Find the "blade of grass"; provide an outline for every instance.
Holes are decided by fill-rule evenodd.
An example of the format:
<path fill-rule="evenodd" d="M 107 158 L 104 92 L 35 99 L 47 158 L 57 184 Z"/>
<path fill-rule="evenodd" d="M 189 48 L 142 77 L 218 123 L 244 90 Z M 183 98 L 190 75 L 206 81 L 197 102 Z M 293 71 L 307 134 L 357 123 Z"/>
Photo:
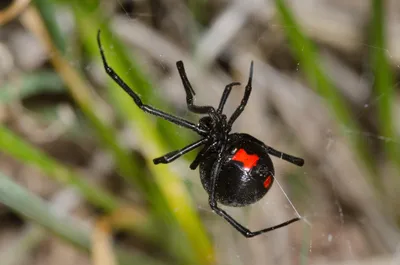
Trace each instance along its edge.
<path fill-rule="evenodd" d="M 36 5 L 46 27 L 52 37 L 52 39 L 55 45 L 61 53 L 61 54 L 65 55 L 66 49 L 66 42 L 63 36 L 63 35 L 59 29 L 55 19 L 56 11 L 53 5 L 49 4 L 47 0 L 34 0 L 35 5 Z"/>
<path fill-rule="evenodd" d="M 275 0 L 277 10 L 283 25 L 292 50 L 299 61 L 302 69 L 311 87 L 315 89 L 325 100 L 341 128 L 344 135 L 348 136 L 351 143 L 356 153 L 365 166 L 369 171 L 368 179 L 377 191 L 382 191 L 382 184 L 376 176 L 376 166 L 369 153 L 362 138 L 356 133 L 361 131 L 352 116 L 348 108 L 346 103 L 331 81 L 322 70 L 316 49 L 312 42 L 306 37 L 301 28 L 296 21 L 291 11 L 286 5 L 284 0 Z"/>
<path fill-rule="evenodd" d="M 376 0 L 372 0 L 372 19 L 370 23 L 371 31 L 372 34 L 370 40 L 371 48 L 371 66 L 373 70 L 375 78 L 375 95 L 379 98 L 377 106 L 378 107 L 379 123 L 380 132 L 386 138 L 398 140 L 398 136 L 395 134 L 393 115 L 393 103 L 395 98 L 394 93 L 393 75 L 387 58 L 387 50 L 385 38 L 384 17 L 384 13 L 385 1 Z M 398 145 L 390 141 L 383 141 L 384 146 L 386 153 L 393 163 L 395 163 L 400 172 L 400 154 Z"/>
<path fill-rule="evenodd" d="M 111 215 L 99 218 L 94 226 L 94 230 L 92 236 L 92 259 L 94 265 L 115 265 L 115 260 L 114 249 L 112 245 L 112 228 L 121 228 L 128 224 L 131 220 L 135 220 L 139 218 L 143 220 L 143 215 L 137 212 L 127 208 L 123 209 L 122 208 L 117 211 L 113 212 Z"/>
<path fill-rule="evenodd" d="M 310 249 L 311 235 L 312 227 L 306 222 L 304 222 L 303 227 L 304 225 L 303 234 L 303 239 L 301 245 L 300 257 L 299 264 L 304 265 L 310 264 L 309 263 L 309 257 L 311 249 Z"/>
<path fill-rule="evenodd" d="M 0 125 L 0 149 L 1 151 L 26 164 L 37 167 L 54 180 L 63 184 L 67 184 L 77 188 L 86 199 L 95 205 L 109 212 L 116 208 L 119 204 L 118 200 L 98 187 L 95 188 L 94 186 L 85 181 L 85 177 L 80 175 L 69 168 L 59 163 L 23 140 L 4 127 Z"/>
<path fill-rule="evenodd" d="M 16 17 L 30 4 L 30 0 L 18 0 L 14 1 L 5 9 L 0 10 L 0 25 L 4 25 L 15 18 Z"/>
<path fill-rule="evenodd" d="M 18 214 L 25 218 L 32 220 L 54 234 L 68 242 L 88 252 L 91 251 L 90 230 L 71 218 L 57 214 L 49 205 L 40 198 L 31 193 L 15 183 L 11 179 L 0 172 L 0 202 L 8 207 Z M 124 264 L 128 265 L 132 264 L 147 264 L 158 265 L 165 264 L 151 258 L 138 252 L 133 254 L 131 250 L 129 254 L 118 250 L 117 255 L 120 261 L 120 264 Z"/>
<path fill-rule="evenodd" d="M 81 248 L 89 245 L 90 243 L 87 232 L 82 229 L 74 229 L 75 225 L 68 221 L 60 222 L 56 221 L 55 215 L 51 213 L 48 206 L 38 197 L 11 181 L 11 179 L 0 172 L 0 201 L 5 205 L 25 218 L 28 218 L 35 221 L 35 222 L 52 231 L 56 231 L 56 234 L 62 238 L 66 239 L 68 238 L 71 243 Z"/>
<path fill-rule="evenodd" d="M 21 234 L 23 234 L 21 238 L 19 238 L 15 241 L 8 245 L 6 250 L 6 254 L 2 255 L 2 265 L 17 265 L 26 263 L 29 258 L 29 253 L 45 240 L 47 235 L 46 230 L 36 224 L 32 224 L 24 229 Z"/>
<path fill-rule="evenodd" d="M 112 244 L 112 236 L 110 224 L 106 221 L 101 219 L 96 222 L 92 235 L 92 259 L 93 265 L 116 265 L 115 257 Z"/>
<path fill-rule="evenodd" d="M 34 223 L 30 223 L 21 227 L 21 230 L 16 240 L 14 240 L 8 245 L 4 255 L 2 255 L 2 265 L 17 265 L 26 263 L 31 258 L 30 255 L 33 251 L 39 247 L 48 236 L 48 232 L 42 227 Z M 65 188 L 65 189 L 58 191 L 47 200 L 48 205 L 57 212 L 60 216 L 67 216 L 82 203 L 82 199 L 78 197 L 76 191 L 72 188 Z"/>
<path fill-rule="evenodd" d="M 0 103 L 6 103 L 17 99 L 21 99 L 45 92 L 56 93 L 60 93 L 65 91 L 63 82 L 56 73 L 48 71 L 41 71 L 43 72 L 31 73 L 22 76 L 19 80 L 10 82 L 3 85 L 0 89 Z"/>

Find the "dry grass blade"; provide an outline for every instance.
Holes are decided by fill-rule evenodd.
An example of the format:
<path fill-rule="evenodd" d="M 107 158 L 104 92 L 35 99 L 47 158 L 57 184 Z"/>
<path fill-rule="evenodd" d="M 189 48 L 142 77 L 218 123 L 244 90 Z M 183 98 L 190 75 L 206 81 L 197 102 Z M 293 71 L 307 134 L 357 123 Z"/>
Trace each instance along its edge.
<path fill-rule="evenodd" d="M 5 10 L 0 11 L 0 25 L 4 25 L 18 16 L 27 8 L 31 1 L 32 0 L 14 0 L 10 6 Z"/>
<path fill-rule="evenodd" d="M 54 45 L 44 26 L 40 17 L 37 11 L 34 7 L 29 7 L 23 14 L 21 17 L 21 22 L 35 34 L 39 39 L 43 41 L 51 56 L 51 60 L 64 81 L 68 86 L 75 99 L 84 106 L 88 107 L 93 104 L 92 98 L 89 93 L 88 85 L 84 83 L 77 73 L 69 64 L 63 57 L 58 50 Z"/>
<path fill-rule="evenodd" d="M 112 244 L 111 230 L 109 222 L 105 219 L 100 219 L 102 220 L 97 221 L 92 235 L 92 257 L 93 265 L 116 265 L 115 257 L 114 254 Z"/>
<path fill-rule="evenodd" d="M 145 222 L 146 218 L 143 214 L 135 210 L 128 208 L 121 208 L 114 212 L 110 215 L 99 219 L 96 223 L 92 235 L 92 255 L 93 265 L 115 265 L 116 263 L 115 255 L 112 244 L 112 232 L 113 228 L 128 228 L 128 230 L 132 223 L 141 222 Z"/>

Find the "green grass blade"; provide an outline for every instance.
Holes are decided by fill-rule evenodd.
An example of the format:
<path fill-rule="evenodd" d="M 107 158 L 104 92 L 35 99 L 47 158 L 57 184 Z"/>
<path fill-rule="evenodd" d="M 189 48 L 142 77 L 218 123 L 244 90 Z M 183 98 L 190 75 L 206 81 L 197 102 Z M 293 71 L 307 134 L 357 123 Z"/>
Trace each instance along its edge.
<path fill-rule="evenodd" d="M 80 175 L 69 168 L 61 164 L 29 144 L 4 127 L 0 125 L 0 150 L 25 164 L 34 166 L 42 171 L 54 180 L 63 184 L 67 184 L 76 188 L 77 188 L 86 199 L 95 205 L 107 211 L 110 211 L 116 208 L 119 204 L 118 200 L 98 187 L 89 184 L 85 179 L 85 177 Z"/>
<path fill-rule="evenodd" d="M 7 83 L 3 85 L 0 89 L 0 103 L 7 103 L 13 101 L 17 99 L 21 99 L 45 92 L 48 93 L 61 93 L 65 91 L 64 85 L 61 79 L 56 73 L 48 71 L 44 71 L 35 73 L 28 74 L 21 76 L 19 80 Z"/>
<path fill-rule="evenodd" d="M 372 19 L 370 25 L 372 34 L 370 39 L 371 65 L 375 78 L 375 95 L 379 98 L 377 106 L 378 110 L 379 124 L 381 135 L 390 139 L 399 139 L 395 132 L 393 112 L 393 103 L 395 99 L 394 91 L 393 76 L 387 57 L 387 50 L 385 38 L 384 15 L 384 11 L 385 1 L 376 0 L 372 0 Z M 389 157 L 397 166 L 400 171 L 400 154 L 398 145 L 393 143 L 392 141 L 383 141 L 386 152 Z"/>
<path fill-rule="evenodd" d="M 303 232 L 303 239 L 301 245 L 300 257 L 299 264 L 304 265 L 310 264 L 309 263 L 310 249 L 311 245 L 310 244 L 311 240 L 312 226 L 311 226 L 306 222 L 304 222 L 303 227 L 304 227 Z"/>
<path fill-rule="evenodd" d="M 25 218 L 29 219 L 42 226 L 49 231 L 70 243 L 84 250 L 89 252 L 91 248 L 90 231 L 72 219 L 65 216 L 60 216 L 52 210 L 51 206 L 40 198 L 31 193 L 15 183 L 9 178 L 0 172 L 0 202 L 8 207 L 18 214 Z M 165 264 L 151 258 L 140 253 L 130 254 L 121 251 L 117 251 L 120 264 L 124 264 L 128 265 L 132 264 L 143 264 L 158 265 Z"/>
<path fill-rule="evenodd" d="M 291 11 L 286 5 L 284 0 L 275 0 L 278 13 L 284 26 L 285 32 L 291 47 L 300 64 L 301 68 L 305 75 L 311 87 L 313 88 L 324 98 L 337 121 L 342 127 L 343 134 L 348 136 L 350 141 L 353 145 L 354 149 L 366 168 L 372 173 L 368 176 L 370 181 L 376 188 L 380 189 L 381 184 L 377 179 L 372 177 L 376 171 L 376 167 L 371 158 L 363 140 L 356 132 L 360 132 L 360 129 L 353 117 L 346 103 L 331 81 L 324 72 L 321 66 L 315 46 L 305 35 L 296 21 Z"/>
<path fill-rule="evenodd" d="M 2 173 L 0 171 L 0 202 L 2 203 L 24 217 L 33 220 L 37 223 L 52 231 L 56 231 L 57 235 L 63 238 L 69 238 L 70 242 L 79 247 L 86 247 L 90 245 L 90 242 L 87 231 L 80 229 L 74 228 L 74 225 L 69 222 L 57 222 L 55 215 L 50 213 L 49 207 L 38 197 L 25 190 L 10 179 Z"/>
<path fill-rule="evenodd" d="M 66 51 L 66 42 L 61 31 L 59 30 L 58 25 L 59 24 L 55 23 L 56 19 L 56 14 L 54 6 L 51 4 L 46 0 L 34 0 L 35 5 L 37 6 L 40 13 L 48 30 L 53 37 L 53 41 L 58 49 L 64 55 Z"/>

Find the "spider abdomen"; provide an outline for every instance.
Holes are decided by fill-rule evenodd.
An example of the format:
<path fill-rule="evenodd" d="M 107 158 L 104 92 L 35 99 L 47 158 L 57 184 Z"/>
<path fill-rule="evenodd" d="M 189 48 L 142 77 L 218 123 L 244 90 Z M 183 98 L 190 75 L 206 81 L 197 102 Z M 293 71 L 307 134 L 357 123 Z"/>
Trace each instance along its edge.
<path fill-rule="evenodd" d="M 235 133 L 230 135 L 222 155 L 222 161 L 221 168 L 217 177 L 216 184 L 216 192 L 215 196 L 217 201 L 225 205 L 230 206 L 242 207 L 256 202 L 262 198 L 268 191 L 272 185 L 273 181 L 274 170 L 272 162 L 267 152 L 267 148 L 262 142 L 247 134 L 239 134 Z M 203 186 L 206 191 L 211 195 L 211 172 L 217 159 L 217 153 L 211 153 L 208 158 L 200 164 L 200 175 Z"/>

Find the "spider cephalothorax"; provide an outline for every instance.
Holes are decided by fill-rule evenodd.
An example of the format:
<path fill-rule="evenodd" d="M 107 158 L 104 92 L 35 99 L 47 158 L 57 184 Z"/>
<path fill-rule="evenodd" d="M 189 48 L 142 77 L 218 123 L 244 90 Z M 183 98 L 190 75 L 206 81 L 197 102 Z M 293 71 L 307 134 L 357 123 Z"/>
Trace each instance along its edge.
<path fill-rule="evenodd" d="M 189 167 L 193 170 L 200 166 L 200 176 L 203 187 L 209 195 L 209 204 L 213 211 L 222 217 L 243 235 L 247 237 L 252 237 L 282 227 L 299 220 L 300 216 L 266 229 L 252 232 L 240 224 L 222 209 L 218 207 L 217 202 L 230 206 L 235 206 L 239 207 L 251 204 L 259 200 L 266 194 L 273 184 L 275 171 L 269 154 L 278 157 L 298 166 L 303 166 L 304 160 L 276 150 L 248 134 L 240 133 L 230 133 L 233 124 L 243 111 L 249 99 L 252 88 L 253 62 L 251 62 L 249 77 L 241 103 L 229 118 L 222 112 L 233 86 L 240 85 L 237 81 L 226 85 L 217 109 L 211 106 L 199 106 L 194 104 L 194 97 L 195 93 L 187 77 L 182 60 L 176 63 L 186 94 L 186 101 L 188 109 L 194 113 L 206 115 L 200 119 L 197 125 L 191 122 L 161 111 L 143 103 L 139 97 L 118 75 L 107 63 L 101 44 L 99 31 L 97 37 L 100 52 L 106 73 L 123 89 L 131 96 L 137 106 L 144 111 L 196 132 L 202 138 L 179 150 L 175 150 L 153 160 L 154 164 L 166 164 L 197 148 L 203 147 Z"/>

